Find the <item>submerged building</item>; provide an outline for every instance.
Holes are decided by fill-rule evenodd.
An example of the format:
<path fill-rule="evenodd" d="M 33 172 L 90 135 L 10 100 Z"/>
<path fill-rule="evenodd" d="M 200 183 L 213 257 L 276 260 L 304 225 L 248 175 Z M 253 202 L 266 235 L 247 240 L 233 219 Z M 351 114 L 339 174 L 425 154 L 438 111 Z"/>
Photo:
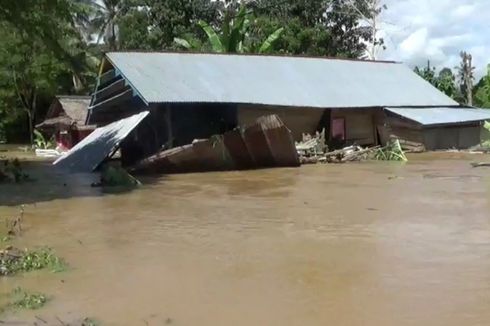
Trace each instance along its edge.
<path fill-rule="evenodd" d="M 92 97 L 86 123 L 102 126 L 143 111 L 149 111 L 149 115 L 141 123 L 121 147 L 123 151 L 131 151 L 132 162 L 163 149 L 188 144 L 194 140 L 209 137 L 255 121 L 258 117 L 270 114 L 277 114 L 289 129 L 296 140 L 300 140 L 303 134 L 325 129 L 332 146 L 342 146 L 347 144 L 372 145 L 383 144 L 394 137 L 421 145 L 428 150 L 469 147 L 479 144 L 482 122 L 490 118 L 490 111 L 463 107 L 427 82 L 401 63 L 382 61 L 369 61 L 323 58 L 223 54 L 172 53 L 110 52 L 104 56 L 96 89 Z"/>

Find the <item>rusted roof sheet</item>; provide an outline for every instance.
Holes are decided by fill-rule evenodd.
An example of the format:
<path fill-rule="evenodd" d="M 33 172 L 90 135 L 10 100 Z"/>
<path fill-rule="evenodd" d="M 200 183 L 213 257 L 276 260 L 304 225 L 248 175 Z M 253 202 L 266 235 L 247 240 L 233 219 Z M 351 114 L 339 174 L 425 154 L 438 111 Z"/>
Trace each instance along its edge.
<path fill-rule="evenodd" d="M 105 56 L 146 103 L 228 103 L 323 108 L 381 107 L 390 106 L 458 106 L 456 102 L 435 88 L 402 63 L 359 61 L 336 59 L 276 56 L 175 53 L 110 52 Z"/>
<path fill-rule="evenodd" d="M 490 120 L 490 110 L 486 109 L 438 107 L 439 108 L 385 108 L 390 112 L 416 122 L 424 126 L 437 125 L 457 124 Z"/>
<path fill-rule="evenodd" d="M 81 173 L 94 171 L 102 162 L 118 148 L 120 144 L 139 124 L 149 113 L 148 110 L 113 123 L 95 130 L 69 151 L 53 163 L 53 164 L 59 168 Z"/>

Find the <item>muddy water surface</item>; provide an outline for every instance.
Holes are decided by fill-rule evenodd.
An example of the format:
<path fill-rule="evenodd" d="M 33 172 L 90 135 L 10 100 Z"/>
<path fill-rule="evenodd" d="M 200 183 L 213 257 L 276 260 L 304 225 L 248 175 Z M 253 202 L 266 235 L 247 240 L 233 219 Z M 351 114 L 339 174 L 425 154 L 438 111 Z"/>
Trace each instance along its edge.
<path fill-rule="evenodd" d="M 84 176 L 65 177 L 53 174 L 47 165 L 36 163 L 31 167 L 39 181 L 27 186 L 0 186 L 0 216 L 16 215 L 18 203 L 27 202 L 24 235 L 15 242 L 23 246 L 49 245 L 69 262 L 71 269 L 61 274 L 33 273 L 14 278 L 0 279 L 0 293 L 19 285 L 46 293 L 54 298 L 42 310 L 2 316 L 1 320 L 32 321 L 34 316 L 59 316 L 66 321 L 72 316 L 94 316 L 107 325 L 358 325 L 490 325 L 490 169 L 472 169 L 468 164 L 475 157 L 427 155 L 413 158 L 409 164 L 389 163 L 368 163 L 238 172 L 178 175 L 146 180 L 143 188 L 127 193 L 105 194 L 88 186 L 91 181 Z M 480 155 L 477 160 L 490 160 Z"/>

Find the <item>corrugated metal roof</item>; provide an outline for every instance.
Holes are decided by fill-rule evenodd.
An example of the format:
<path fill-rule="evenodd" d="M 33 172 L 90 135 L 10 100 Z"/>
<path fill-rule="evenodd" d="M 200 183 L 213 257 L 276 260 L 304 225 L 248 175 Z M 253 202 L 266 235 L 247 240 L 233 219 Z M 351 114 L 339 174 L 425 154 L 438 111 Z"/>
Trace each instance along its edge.
<path fill-rule="evenodd" d="M 53 164 L 60 168 L 69 170 L 72 172 L 91 172 L 96 169 L 105 158 L 118 148 L 120 144 L 131 132 L 150 112 L 146 111 L 115 122 L 103 127 L 98 128 L 80 142 L 68 152 L 54 162 Z"/>
<path fill-rule="evenodd" d="M 450 108 L 446 107 L 432 108 L 391 108 L 387 107 L 386 110 L 416 122 L 425 126 L 449 124 L 455 124 L 467 122 L 473 122 L 486 120 L 490 120 L 490 110 L 469 108 Z"/>
<path fill-rule="evenodd" d="M 425 81 L 403 64 L 395 63 L 297 57 L 179 53 L 112 52 L 107 54 L 108 59 L 137 91 L 147 103 L 169 103 L 192 102 L 219 103 L 238 103 L 327 108 L 393 106 L 454 106 L 459 105 Z"/>

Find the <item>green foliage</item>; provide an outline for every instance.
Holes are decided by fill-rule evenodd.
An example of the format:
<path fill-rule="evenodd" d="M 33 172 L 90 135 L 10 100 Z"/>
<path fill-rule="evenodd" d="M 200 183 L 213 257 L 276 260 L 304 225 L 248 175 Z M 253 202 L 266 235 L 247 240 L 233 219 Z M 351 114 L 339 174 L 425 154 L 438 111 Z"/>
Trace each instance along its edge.
<path fill-rule="evenodd" d="M 48 301 L 48 297 L 44 294 L 35 292 L 30 292 L 18 287 L 13 290 L 11 294 L 11 298 L 12 302 L 10 304 L 12 308 L 35 310 L 42 308 Z"/>
<path fill-rule="evenodd" d="M 414 71 L 420 76 L 444 93 L 448 96 L 461 103 L 464 102 L 462 95 L 458 88 L 456 84 L 456 78 L 454 74 L 450 68 L 444 68 L 437 73 L 436 71 L 436 67 L 432 66 L 431 65 L 429 60 L 425 68 L 415 67 Z"/>
<path fill-rule="evenodd" d="M 257 18 L 256 26 L 251 33 L 251 38 L 262 40 L 278 28 L 285 28 L 282 37 L 275 45 L 275 52 L 291 54 L 326 56 L 336 56 L 352 58 L 359 58 L 364 56 L 366 51 L 366 43 L 373 39 L 373 29 L 361 23 L 366 6 L 366 0 L 313 0 L 309 1 L 283 0 L 258 0 L 253 4 Z M 367 12 L 366 17 L 371 16 Z"/>
<path fill-rule="evenodd" d="M 46 139 L 42 133 L 36 129 L 34 129 L 34 147 L 37 149 L 51 149 L 55 148 L 55 143 L 53 139 Z"/>
<path fill-rule="evenodd" d="M 490 148 L 490 123 L 489 121 L 485 121 L 483 126 L 484 130 L 481 133 L 481 142 L 482 140 L 481 146 L 485 148 Z"/>
<path fill-rule="evenodd" d="M 209 23 L 202 20 L 198 21 L 199 26 L 207 36 L 210 45 L 213 52 L 222 53 L 240 53 L 251 52 L 266 53 L 271 51 L 275 42 L 280 38 L 285 28 L 278 28 L 265 38 L 265 41 L 257 46 L 248 39 L 249 32 L 254 18 L 251 11 L 243 5 L 236 11 L 229 8 L 225 14 L 222 25 L 218 28 L 213 28 Z M 175 38 L 175 43 L 187 49 L 196 49 L 195 44 L 192 43 L 192 40 L 187 40 L 180 38 Z"/>
<path fill-rule="evenodd" d="M 100 185 L 107 187 L 134 187 L 140 185 L 140 183 L 137 179 L 132 176 L 125 170 L 121 168 L 118 168 L 110 166 L 103 170 L 101 177 L 101 181 Z"/>
<path fill-rule="evenodd" d="M 390 161 L 400 161 L 407 162 L 408 160 L 402 148 L 398 139 L 394 139 L 396 140 L 391 140 L 384 148 L 378 149 L 375 153 L 375 159 L 377 160 Z"/>
<path fill-rule="evenodd" d="M 181 49 L 181 45 L 177 44 L 174 40 L 176 38 L 187 39 L 191 44 L 199 46 L 196 49 L 208 50 L 207 45 L 202 45 L 207 38 L 197 23 L 202 20 L 213 26 L 217 26 L 222 22 L 224 7 L 223 1 L 195 0 L 168 0 L 164 1 L 158 0 L 145 0 L 146 11 L 148 16 L 147 25 L 149 32 L 146 38 L 150 39 L 149 45 L 151 49 L 164 50 L 172 50 Z"/>
<path fill-rule="evenodd" d="M 3 250 L 0 254 L 0 275 L 13 275 L 24 272 L 28 272 L 36 270 L 47 269 L 53 272 L 61 272 L 67 269 L 67 263 L 61 258 L 55 255 L 52 249 L 44 248 L 35 250 L 26 250 L 22 251 L 11 249 Z"/>
<path fill-rule="evenodd" d="M 95 79 L 95 73 L 98 62 L 91 54 L 91 47 L 85 43 L 78 29 L 77 20 L 83 8 L 77 5 L 76 1 L 66 0 L 27 0 L 23 1 L 2 1 L 0 8 L 0 63 L 0 117 L 2 122 L 0 126 L 0 133 L 10 142 L 12 131 L 17 130 L 28 135 L 32 143 L 34 122 L 41 119 L 50 103 L 54 94 L 59 93 L 83 93 L 90 88 Z"/>
<path fill-rule="evenodd" d="M 488 108 L 490 109 L 490 63 L 487 67 L 487 72 L 486 76 L 483 77 L 476 86 L 475 89 L 475 105 L 479 107 Z"/>

